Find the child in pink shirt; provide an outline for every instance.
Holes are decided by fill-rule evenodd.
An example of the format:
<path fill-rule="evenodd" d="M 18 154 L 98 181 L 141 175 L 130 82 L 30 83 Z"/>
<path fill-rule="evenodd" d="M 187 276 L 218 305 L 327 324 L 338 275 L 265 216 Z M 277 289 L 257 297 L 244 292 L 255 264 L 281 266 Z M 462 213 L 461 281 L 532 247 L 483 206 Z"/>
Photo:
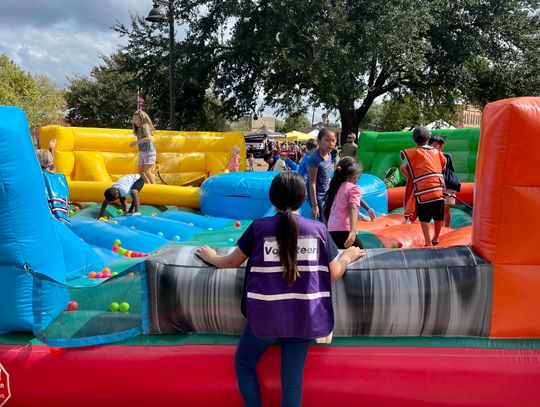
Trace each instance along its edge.
<path fill-rule="evenodd" d="M 367 209 L 371 219 L 375 219 L 375 212 L 361 199 L 362 193 L 361 188 L 356 184 L 362 172 L 362 166 L 356 158 L 345 156 L 338 163 L 331 181 L 326 197 L 325 204 L 323 210 L 323 218 L 328 227 L 329 232 L 337 247 L 343 249 L 353 246 L 363 248 L 363 244 L 357 234 L 357 222 L 359 215 L 358 211 L 361 204 Z"/>
<path fill-rule="evenodd" d="M 232 147 L 232 152 L 228 167 L 230 173 L 237 172 L 239 171 L 240 165 L 240 161 L 239 163 L 240 157 L 240 149 L 237 145 Z"/>

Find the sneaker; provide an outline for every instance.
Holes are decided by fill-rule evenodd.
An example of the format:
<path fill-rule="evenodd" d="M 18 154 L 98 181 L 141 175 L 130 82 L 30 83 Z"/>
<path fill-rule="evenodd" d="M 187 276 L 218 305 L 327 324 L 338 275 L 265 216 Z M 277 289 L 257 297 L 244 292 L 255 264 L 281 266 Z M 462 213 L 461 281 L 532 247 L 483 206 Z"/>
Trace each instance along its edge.
<path fill-rule="evenodd" d="M 139 212 L 135 212 L 131 215 L 134 216 L 140 216 L 143 215 Z"/>

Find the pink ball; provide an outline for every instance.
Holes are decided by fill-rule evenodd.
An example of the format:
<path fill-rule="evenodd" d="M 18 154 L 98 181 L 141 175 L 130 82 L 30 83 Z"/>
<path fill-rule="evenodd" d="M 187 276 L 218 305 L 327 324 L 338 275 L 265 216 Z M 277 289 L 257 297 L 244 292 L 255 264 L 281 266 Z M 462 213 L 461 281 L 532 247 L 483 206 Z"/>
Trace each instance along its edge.
<path fill-rule="evenodd" d="M 104 278 L 110 278 L 111 276 L 111 272 L 104 272 L 102 273 L 103 277 Z"/>
<path fill-rule="evenodd" d="M 103 278 L 103 274 L 102 272 L 98 272 L 96 276 L 96 278 L 100 279 Z"/>
<path fill-rule="evenodd" d="M 70 311 L 74 311 L 78 310 L 78 303 L 75 301 L 69 301 L 67 305 L 67 310 Z"/>
<path fill-rule="evenodd" d="M 240 228 L 241 224 L 239 221 L 236 221 L 234 224 L 234 225 L 236 228 Z"/>

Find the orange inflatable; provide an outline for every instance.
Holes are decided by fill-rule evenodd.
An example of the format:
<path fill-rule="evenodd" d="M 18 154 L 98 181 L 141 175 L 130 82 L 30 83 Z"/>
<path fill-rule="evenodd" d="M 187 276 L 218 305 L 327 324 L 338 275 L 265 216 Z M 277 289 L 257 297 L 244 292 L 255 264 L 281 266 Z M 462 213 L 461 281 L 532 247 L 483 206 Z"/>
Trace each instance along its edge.
<path fill-rule="evenodd" d="M 515 338 L 540 337 L 540 232 L 540 180 L 537 167 L 531 167 L 532 163 L 538 162 L 540 139 L 540 98 L 526 97 L 504 100 L 488 104 L 483 110 L 479 151 L 476 169 L 476 181 L 479 186 L 474 201 L 476 210 L 473 219 L 472 245 L 475 250 L 494 265 L 494 295 L 490 337 Z"/>

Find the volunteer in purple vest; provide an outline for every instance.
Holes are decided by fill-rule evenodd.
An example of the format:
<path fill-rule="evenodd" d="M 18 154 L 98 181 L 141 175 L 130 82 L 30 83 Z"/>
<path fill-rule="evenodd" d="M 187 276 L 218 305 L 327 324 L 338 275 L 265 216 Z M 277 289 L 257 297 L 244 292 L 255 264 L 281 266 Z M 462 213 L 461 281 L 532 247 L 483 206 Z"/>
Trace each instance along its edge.
<path fill-rule="evenodd" d="M 235 357 L 235 367 L 239 388 L 246 407 L 261 406 L 260 390 L 255 368 L 262 354 L 275 342 L 280 342 L 282 358 L 281 364 L 282 407 L 301 406 L 303 373 L 309 340 L 330 336 L 334 323 L 331 295 L 331 282 L 341 278 L 349 264 L 364 254 L 360 248 L 351 247 L 338 256 L 338 251 L 323 223 L 301 217 L 297 212 L 307 196 L 303 178 L 294 172 L 282 172 L 274 178 L 269 191 L 270 199 L 277 210 L 277 215 L 255 220 L 246 230 L 237 243 L 238 247 L 228 255 L 218 256 L 215 250 L 206 246 L 196 252 L 201 259 L 220 268 L 236 268 L 247 260 L 242 307 L 242 311 L 249 321 L 240 340 Z"/>

